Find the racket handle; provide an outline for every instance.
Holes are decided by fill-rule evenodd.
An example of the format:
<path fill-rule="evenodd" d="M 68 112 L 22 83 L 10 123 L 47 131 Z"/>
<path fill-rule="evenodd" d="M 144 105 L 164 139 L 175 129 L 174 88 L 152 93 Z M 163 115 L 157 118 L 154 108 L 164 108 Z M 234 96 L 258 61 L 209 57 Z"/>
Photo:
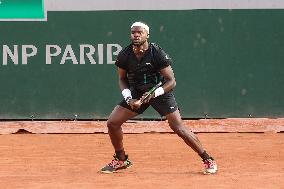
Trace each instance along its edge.
<path fill-rule="evenodd" d="M 147 95 L 146 95 L 142 98 L 140 100 L 142 104 L 145 100 L 146 99 L 155 92 L 155 90 L 161 86 L 162 84 L 161 80 L 159 83 L 149 90 Z"/>

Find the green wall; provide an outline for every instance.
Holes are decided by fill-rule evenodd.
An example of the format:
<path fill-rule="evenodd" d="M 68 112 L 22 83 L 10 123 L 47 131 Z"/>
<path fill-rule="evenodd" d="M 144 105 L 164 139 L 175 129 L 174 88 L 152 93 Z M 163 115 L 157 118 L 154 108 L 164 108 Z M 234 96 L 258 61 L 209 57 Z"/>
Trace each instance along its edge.
<path fill-rule="evenodd" d="M 118 44 L 125 47 L 129 42 L 129 27 L 133 21 L 142 20 L 148 23 L 150 27 L 150 41 L 160 44 L 170 55 L 174 60 L 173 67 L 177 81 L 176 96 L 183 118 L 202 118 L 206 116 L 210 118 L 241 117 L 284 117 L 284 52 L 284 10 L 190 10 L 186 11 L 97 11 L 75 12 L 48 12 L 48 22 L 0 22 L 0 79 L 1 83 L 0 96 L 0 119 L 30 119 L 31 114 L 36 119 L 72 119 L 76 113 L 79 119 L 101 119 L 106 118 L 121 97 L 117 82 L 116 66 L 108 63 L 107 44 Z M 80 44 L 91 44 L 97 49 L 93 57 L 97 64 L 91 64 L 84 55 L 86 64 L 74 64 L 70 58 L 64 64 L 60 64 L 65 48 L 69 43 L 72 47 L 75 56 L 79 61 L 80 53 Z M 4 44 L 13 50 L 13 45 L 18 45 L 19 62 L 16 66 L 8 56 L 7 66 L 3 61 L 3 54 Z M 58 56 L 52 58 L 52 64 L 46 64 L 46 45 L 58 45 L 62 51 Z M 36 55 L 29 57 L 26 65 L 22 63 L 22 45 L 32 45 L 38 49 Z M 139 118 L 157 118 L 160 116 L 151 109 Z M 98 44 L 102 44 L 101 54 L 98 53 Z M 115 59 L 115 53 L 112 53 L 111 59 Z M 32 53 L 30 48 L 27 53 Z"/>

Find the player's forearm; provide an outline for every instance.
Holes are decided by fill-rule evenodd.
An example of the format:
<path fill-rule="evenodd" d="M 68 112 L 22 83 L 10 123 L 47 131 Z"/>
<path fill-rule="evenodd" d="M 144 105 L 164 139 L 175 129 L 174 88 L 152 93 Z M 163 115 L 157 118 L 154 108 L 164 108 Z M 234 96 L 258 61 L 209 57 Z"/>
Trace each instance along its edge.
<path fill-rule="evenodd" d="M 176 85 L 176 82 L 173 71 L 171 67 L 172 66 L 169 66 L 159 71 L 161 72 L 161 73 L 165 79 L 166 82 L 165 83 L 162 87 L 164 91 L 164 93 L 168 92 L 173 89 Z M 162 89 L 161 92 L 158 94 L 163 94 Z"/>
<path fill-rule="evenodd" d="M 119 86 L 121 90 L 121 91 L 127 88 L 129 88 L 128 81 L 127 83 L 126 79 L 120 78 L 119 81 Z"/>
<path fill-rule="evenodd" d="M 162 87 L 163 87 L 165 93 L 171 90 L 176 86 L 176 82 L 174 78 L 166 78 L 166 82 L 165 83 Z"/>

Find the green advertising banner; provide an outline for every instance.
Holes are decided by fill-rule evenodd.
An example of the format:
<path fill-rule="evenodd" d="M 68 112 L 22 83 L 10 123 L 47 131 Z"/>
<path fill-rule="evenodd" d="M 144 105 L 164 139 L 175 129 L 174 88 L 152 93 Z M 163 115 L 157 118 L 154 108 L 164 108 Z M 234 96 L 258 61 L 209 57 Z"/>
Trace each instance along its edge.
<path fill-rule="evenodd" d="M 14 19 L 44 19 L 45 17 L 44 4 L 44 0 L 0 0 L 0 20 L 7 19 L 13 20 Z"/>
<path fill-rule="evenodd" d="M 0 80 L 1 84 L 0 95 L 0 119 L 72 119 L 76 117 L 80 119 L 106 119 L 113 108 L 122 98 L 118 85 L 118 79 L 114 62 L 121 49 L 130 43 L 130 26 L 134 21 L 141 20 L 146 22 L 150 27 L 150 41 L 158 43 L 173 59 L 173 67 L 177 83 L 175 94 L 183 118 L 271 117 L 284 117 L 284 111 L 284 52 L 284 32 L 284 10 L 168 10 L 161 11 L 49 11 L 47 22 L 0 22 Z M 156 112 L 151 108 L 140 117 L 145 118 L 161 118 Z"/>

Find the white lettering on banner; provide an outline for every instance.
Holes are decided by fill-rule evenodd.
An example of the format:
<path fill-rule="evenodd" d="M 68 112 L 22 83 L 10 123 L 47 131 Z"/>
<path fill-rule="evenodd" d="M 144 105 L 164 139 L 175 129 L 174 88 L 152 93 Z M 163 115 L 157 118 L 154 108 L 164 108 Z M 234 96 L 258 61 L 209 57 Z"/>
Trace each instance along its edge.
<path fill-rule="evenodd" d="M 96 62 L 93 57 L 92 55 L 95 53 L 95 49 L 94 46 L 86 44 L 82 44 L 84 45 L 80 45 L 80 64 L 85 64 L 85 54 L 89 60 L 91 64 L 96 64 Z M 85 53 L 85 48 L 89 48 L 89 52 L 87 53 Z"/>
<path fill-rule="evenodd" d="M 13 48 L 13 53 L 10 49 L 8 45 L 3 45 L 3 65 L 7 65 L 8 59 L 8 54 L 9 56 L 12 60 L 15 65 L 18 65 L 18 45 L 13 45 L 14 49 Z"/>
<path fill-rule="evenodd" d="M 45 49 L 45 64 L 49 65 L 54 64 L 59 64 L 63 65 L 69 63 L 76 65 L 84 65 L 88 63 L 93 65 L 98 64 L 98 65 L 107 64 L 114 64 L 116 57 L 122 49 L 122 46 L 118 44 L 97 44 L 97 48 L 93 45 L 89 44 L 85 44 L 73 45 L 73 46 L 69 44 L 62 46 L 55 44 L 46 44 Z M 27 65 L 32 58 L 37 55 L 37 53 L 42 50 L 33 45 L 3 45 L 2 48 L 3 61 L 2 64 L 6 66 L 8 62 L 13 62 L 14 66 L 19 64 L 19 50 L 21 53 L 21 58 L 22 58 L 20 63 L 23 65 Z M 43 62 L 44 60 L 39 60 L 36 62 Z M 104 57 L 106 57 L 106 62 L 104 62 Z"/>
<path fill-rule="evenodd" d="M 61 48 L 57 45 L 46 45 L 46 64 L 51 64 L 51 57 L 55 57 L 59 55 L 61 52 Z M 53 52 L 51 55 L 51 48 L 54 48 L 56 50 L 54 54 Z"/>
<path fill-rule="evenodd" d="M 27 64 L 28 57 L 31 57 L 36 55 L 37 53 L 37 48 L 33 45 L 22 45 L 22 64 Z M 27 49 L 31 49 L 32 50 L 30 54 L 29 52 L 28 54 Z"/>
<path fill-rule="evenodd" d="M 103 64 L 103 59 L 104 61 L 103 56 L 103 44 L 98 44 L 98 50 L 99 64 Z"/>
<path fill-rule="evenodd" d="M 119 53 L 122 49 L 122 47 L 120 45 L 116 44 L 107 44 L 107 64 L 114 64 L 115 62 L 114 60 L 113 62 L 112 56 L 114 55 L 118 55 Z M 116 51 L 114 53 L 112 50 L 113 47 L 116 47 Z"/>
<path fill-rule="evenodd" d="M 93 45 L 87 44 L 80 44 L 79 47 L 80 55 L 79 60 L 81 65 L 82 65 L 86 64 L 86 57 L 90 63 L 91 64 L 103 64 L 104 58 L 104 45 L 102 44 L 98 44 L 97 47 L 97 52 L 96 49 Z M 114 64 L 115 62 L 113 58 L 113 56 L 117 56 L 120 51 L 122 50 L 122 47 L 118 44 L 107 44 L 106 47 L 106 52 L 107 64 Z M 54 57 L 60 56 L 61 52 L 62 52 L 61 48 L 57 45 L 47 45 L 46 48 L 46 64 L 50 64 L 52 63 L 51 58 Z M 66 60 L 72 60 L 73 64 L 78 64 L 78 61 L 71 45 L 66 45 L 64 52 L 62 56 L 60 64 L 65 64 Z M 51 54 L 51 48 L 55 48 L 55 52 Z M 97 61 L 93 58 L 97 57 Z"/>
<path fill-rule="evenodd" d="M 67 60 L 71 59 L 73 63 L 74 64 L 78 64 L 78 62 L 75 55 L 71 45 L 67 45 L 66 47 L 60 63 L 61 64 L 65 64 L 66 60 Z M 67 55 L 70 54 L 70 56 Z"/>

